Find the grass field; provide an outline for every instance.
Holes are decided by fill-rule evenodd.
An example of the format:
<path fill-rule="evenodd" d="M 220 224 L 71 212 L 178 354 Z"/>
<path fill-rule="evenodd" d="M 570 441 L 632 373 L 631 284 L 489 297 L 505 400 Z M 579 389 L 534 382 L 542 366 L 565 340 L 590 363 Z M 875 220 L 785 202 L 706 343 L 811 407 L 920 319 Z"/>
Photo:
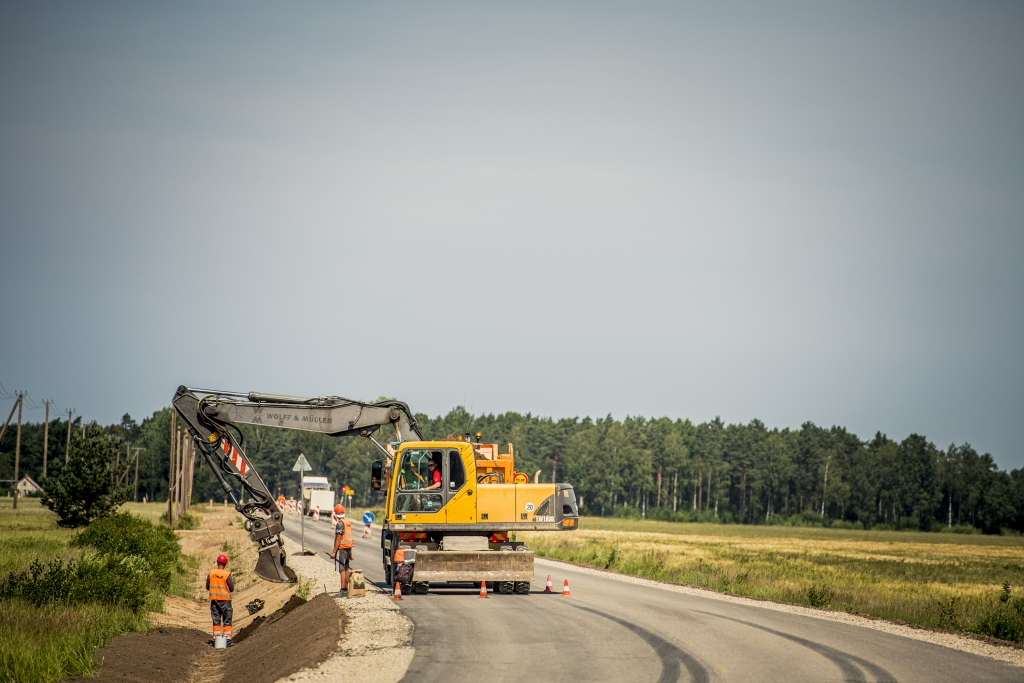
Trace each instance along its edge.
<path fill-rule="evenodd" d="M 536 554 L 652 579 L 696 586 L 738 595 L 862 613 L 931 627 L 972 631 L 980 621 L 999 607 L 1004 584 L 1009 584 L 1013 595 L 1024 595 L 1024 538 L 1018 537 L 732 525 L 689 524 L 607 518 L 583 518 L 579 531 L 566 533 L 536 533 L 525 535 Z"/>
<path fill-rule="evenodd" d="M 127 609 L 98 604 L 37 606 L 18 600 L 0 600 L 0 683 L 58 680 L 66 676 L 90 674 L 93 669 L 93 653 L 112 637 L 123 633 L 149 628 L 145 614 L 136 614 Z M 83 551 L 70 545 L 78 530 L 58 529 L 55 515 L 41 506 L 37 498 L 20 498 L 17 511 L 12 509 L 12 498 L 0 498 L 0 580 L 12 572 L 25 571 L 36 557 L 45 562 L 58 557 L 69 558 L 80 556 Z M 156 523 L 166 508 L 166 504 L 129 504 L 122 509 Z M 175 575 L 171 591 L 184 590 L 184 580 Z"/>

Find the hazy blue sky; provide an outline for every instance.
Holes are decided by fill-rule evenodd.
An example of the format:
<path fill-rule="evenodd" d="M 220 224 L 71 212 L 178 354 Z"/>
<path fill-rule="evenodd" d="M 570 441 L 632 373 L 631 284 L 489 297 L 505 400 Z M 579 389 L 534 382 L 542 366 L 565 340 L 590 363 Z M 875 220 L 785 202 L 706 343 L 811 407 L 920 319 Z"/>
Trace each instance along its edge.
<path fill-rule="evenodd" d="M 1006 467 L 1024 467 L 1024 7 L 1022 3 L 489 3 L 4 3 L 0 15 L 0 383 L 106 423 L 166 406 L 177 385 L 309 395 L 395 396 L 432 415 L 462 404 L 475 412 L 515 410 L 553 416 L 638 414 L 798 426 L 805 421 L 846 426 L 860 435 L 924 433 L 940 446 L 968 441 Z"/>

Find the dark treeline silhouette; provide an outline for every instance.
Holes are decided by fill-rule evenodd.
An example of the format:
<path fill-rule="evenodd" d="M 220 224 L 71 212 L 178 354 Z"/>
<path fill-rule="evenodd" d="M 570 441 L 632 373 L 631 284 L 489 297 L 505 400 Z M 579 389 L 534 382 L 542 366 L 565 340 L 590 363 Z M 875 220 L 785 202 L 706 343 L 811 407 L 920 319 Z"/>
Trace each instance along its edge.
<path fill-rule="evenodd" d="M 515 413 L 472 415 L 461 407 L 436 418 L 418 414 L 421 430 L 428 438 L 482 433 L 484 441 L 515 444 L 518 469 L 542 480 L 572 482 L 585 514 L 731 523 L 817 525 L 863 528 L 1000 532 L 1024 532 L 1024 470 L 1000 471 L 989 454 L 980 454 L 967 444 L 939 448 L 917 433 L 897 442 L 880 433 L 865 441 L 841 427 L 822 428 L 808 421 L 799 430 L 768 428 L 757 419 L 747 424 L 645 418 L 555 419 Z M 378 455 L 364 438 L 327 438 L 318 434 L 262 427 L 243 427 L 248 455 L 274 494 L 296 495 L 299 476 L 290 469 L 301 452 L 314 467 L 312 474 L 329 477 L 335 486 L 351 485 L 364 505 L 380 504 L 381 499 L 368 485 L 370 464 Z M 139 499 L 166 500 L 170 434 L 169 409 L 163 409 L 139 424 L 127 415 L 115 426 L 90 425 L 141 450 L 139 460 Z M 23 425 L 21 473 L 41 479 L 43 430 L 41 424 Z M 50 425 L 50 476 L 58 475 L 63 465 L 67 424 L 55 419 Z M 195 500 L 224 497 L 204 462 L 196 468 Z M 13 478 L 14 433 L 10 428 L 0 444 L 0 479 Z M 72 438 L 80 438 L 80 423 L 75 422 Z"/>

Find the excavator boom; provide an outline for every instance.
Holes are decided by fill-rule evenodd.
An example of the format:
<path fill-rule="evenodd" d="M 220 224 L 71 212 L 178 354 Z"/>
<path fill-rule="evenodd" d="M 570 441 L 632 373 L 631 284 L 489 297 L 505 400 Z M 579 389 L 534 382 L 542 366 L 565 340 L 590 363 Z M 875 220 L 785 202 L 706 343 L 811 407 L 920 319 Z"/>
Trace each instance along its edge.
<path fill-rule="evenodd" d="M 385 401 L 371 404 L 333 396 L 309 399 L 257 393 L 243 394 L 194 390 L 180 385 L 172 402 L 227 495 L 233 500 L 236 510 L 246 518 L 246 528 L 252 540 L 260 545 L 256 574 L 267 580 L 277 582 L 295 582 L 295 574 L 286 564 L 280 535 L 284 532 L 283 516 L 272 495 L 244 452 L 244 446 L 226 426 L 230 424 L 249 424 L 319 432 L 334 436 L 358 435 L 371 438 L 374 431 L 385 425 L 393 425 L 399 440 L 422 440 L 413 415 L 407 405 L 399 401 Z M 234 487 L 239 486 L 249 497 L 244 503 Z"/>

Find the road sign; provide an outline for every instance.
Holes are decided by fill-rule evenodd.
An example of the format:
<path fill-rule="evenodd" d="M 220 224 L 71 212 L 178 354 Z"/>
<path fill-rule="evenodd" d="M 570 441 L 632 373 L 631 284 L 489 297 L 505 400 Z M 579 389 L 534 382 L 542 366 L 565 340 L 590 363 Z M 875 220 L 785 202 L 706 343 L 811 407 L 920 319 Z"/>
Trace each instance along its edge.
<path fill-rule="evenodd" d="M 292 470 L 298 472 L 313 470 L 311 466 L 303 454 L 300 454 Z"/>
<path fill-rule="evenodd" d="M 370 525 L 374 522 L 375 518 L 374 513 L 368 511 L 363 514 L 362 520 L 365 525 Z"/>

